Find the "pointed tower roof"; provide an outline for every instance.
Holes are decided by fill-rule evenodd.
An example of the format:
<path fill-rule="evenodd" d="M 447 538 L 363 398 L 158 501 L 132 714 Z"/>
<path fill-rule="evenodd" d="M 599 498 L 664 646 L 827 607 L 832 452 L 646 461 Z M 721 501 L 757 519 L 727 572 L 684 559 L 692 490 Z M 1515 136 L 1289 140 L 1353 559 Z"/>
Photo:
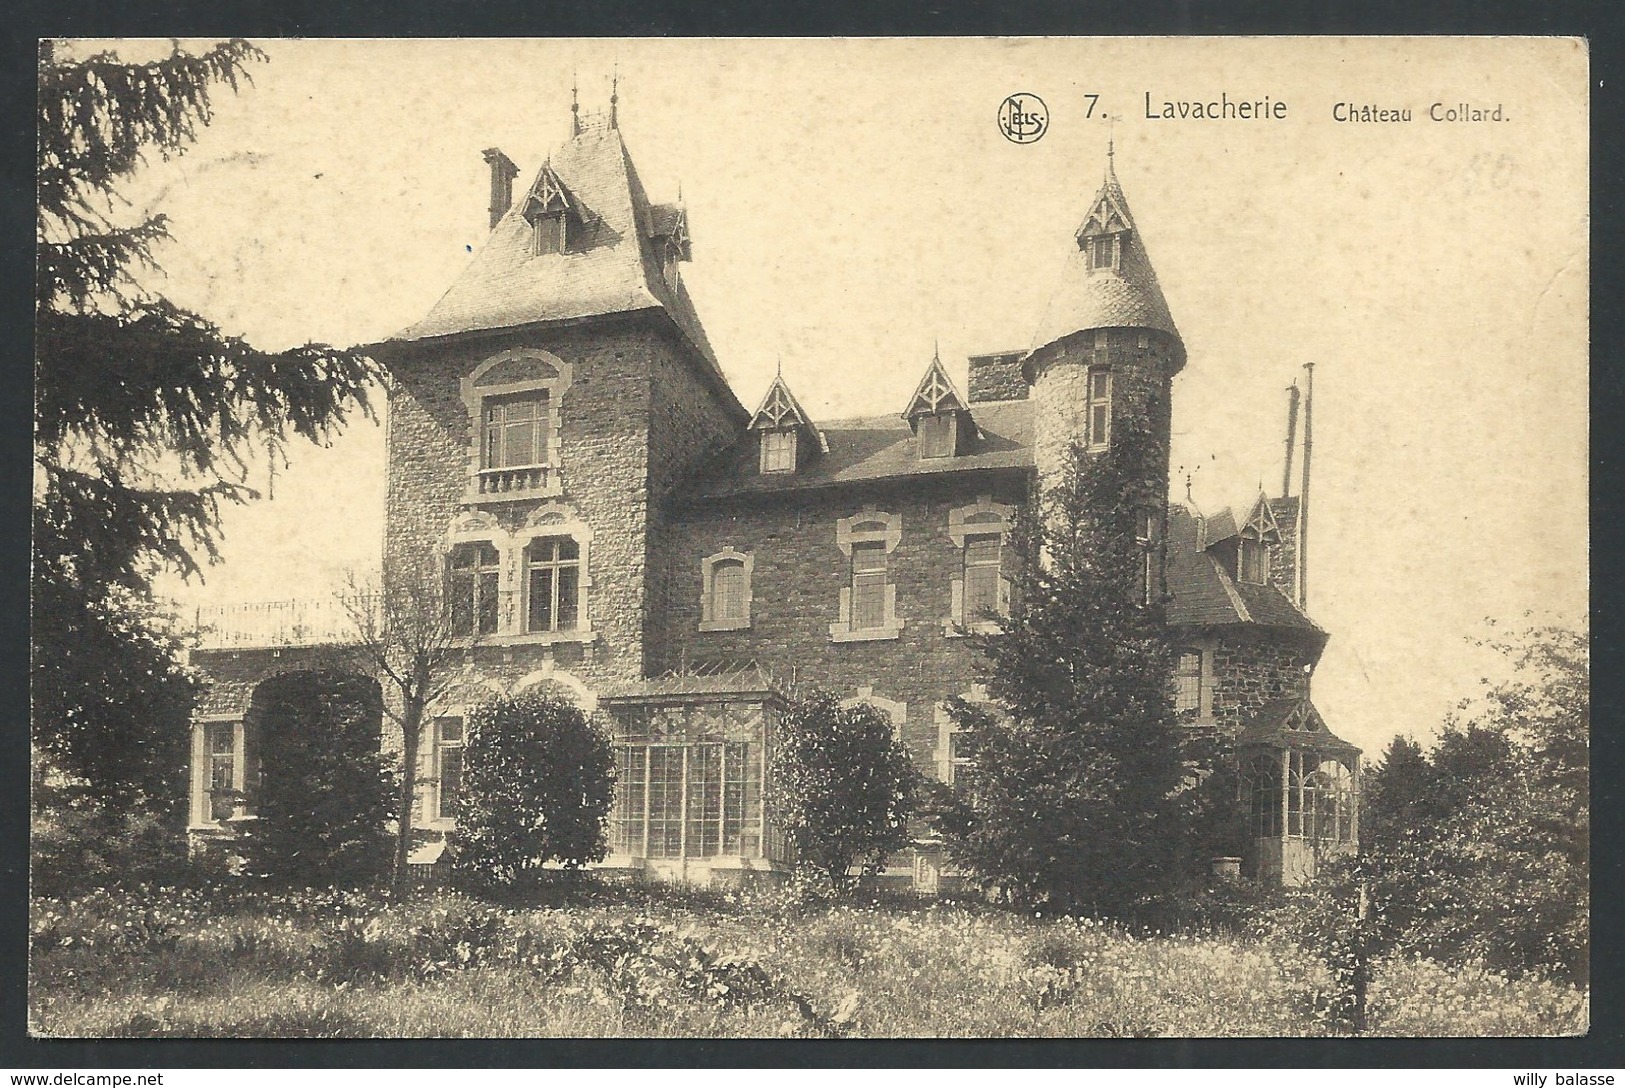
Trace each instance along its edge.
<path fill-rule="evenodd" d="M 678 245 L 678 259 L 687 260 L 689 248 L 687 221 L 678 205 L 651 205 L 617 127 L 580 121 L 574 134 L 548 157 L 529 189 L 503 214 L 463 272 L 423 319 L 396 334 L 392 341 L 414 341 L 549 322 L 649 310 L 664 311 L 699 354 L 710 377 L 727 390 L 714 353 L 680 277 L 666 278 L 656 243 L 669 238 Z M 569 217 L 566 252 L 537 254 L 534 247 L 531 217 L 559 209 Z"/>
<path fill-rule="evenodd" d="M 943 366 L 939 354 L 935 354 L 902 417 L 911 422 L 922 415 L 953 411 L 966 411 L 966 405 Z"/>
<path fill-rule="evenodd" d="M 1109 156 L 1105 177 L 1077 231 L 1060 280 L 1041 320 L 1029 354 L 1034 354 L 1059 340 L 1079 331 L 1102 328 L 1140 328 L 1157 330 L 1181 340 Z M 1091 245 L 1102 237 L 1116 240 L 1115 258 L 1106 267 L 1091 267 Z"/>

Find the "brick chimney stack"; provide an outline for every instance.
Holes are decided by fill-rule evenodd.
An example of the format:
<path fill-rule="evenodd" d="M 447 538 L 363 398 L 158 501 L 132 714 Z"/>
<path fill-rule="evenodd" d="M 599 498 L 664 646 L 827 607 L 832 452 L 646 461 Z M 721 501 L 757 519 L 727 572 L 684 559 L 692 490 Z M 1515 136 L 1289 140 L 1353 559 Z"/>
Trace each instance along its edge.
<path fill-rule="evenodd" d="M 489 148 L 482 152 L 485 162 L 490 166 L 490 193 L 489 228 L 494 228 L 512 204 L 513 182 L 518 172 L 516 164 L 498 148 Z"/>

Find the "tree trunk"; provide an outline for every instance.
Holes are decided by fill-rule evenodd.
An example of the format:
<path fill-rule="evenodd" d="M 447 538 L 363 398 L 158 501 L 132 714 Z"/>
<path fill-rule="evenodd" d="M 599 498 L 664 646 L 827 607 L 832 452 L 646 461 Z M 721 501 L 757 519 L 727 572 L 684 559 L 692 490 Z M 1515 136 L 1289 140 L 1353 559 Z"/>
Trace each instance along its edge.
<path fill-rule="evenodd" d="M 412 816 L 417 786 L 417 774 L 424 707 L 421 697 L 412 696 L 406 700 L 402 715 L 403 737 L 402 752 L 403 764 L 397 814 L 398 832 L 395 847 L 392 894 L 397 901 L 405 899 L 411 892 L 410 855 L 413 826 Z"/>

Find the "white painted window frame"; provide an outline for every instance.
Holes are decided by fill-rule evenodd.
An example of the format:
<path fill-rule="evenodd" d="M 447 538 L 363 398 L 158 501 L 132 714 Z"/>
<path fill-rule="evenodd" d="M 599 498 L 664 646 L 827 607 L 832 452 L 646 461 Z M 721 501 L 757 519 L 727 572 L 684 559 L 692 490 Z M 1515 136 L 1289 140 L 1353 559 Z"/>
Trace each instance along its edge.
<path fill-rule="evenodd" d="M 943 701 L 935 706 L 935 722 L 937 729 L 937 742 L 933 752 L 933 763 L 939 780 L 950 786 L 955 782 L 955 766 L 970 764 L 970 759 L 953 759 L 952 736 L 965 730 L 960 728 Z M 974 704 L 990 704 L 991 700 L 984 685 L 977 683 L 972 685 L 958 696 L 966 702 Z"/>

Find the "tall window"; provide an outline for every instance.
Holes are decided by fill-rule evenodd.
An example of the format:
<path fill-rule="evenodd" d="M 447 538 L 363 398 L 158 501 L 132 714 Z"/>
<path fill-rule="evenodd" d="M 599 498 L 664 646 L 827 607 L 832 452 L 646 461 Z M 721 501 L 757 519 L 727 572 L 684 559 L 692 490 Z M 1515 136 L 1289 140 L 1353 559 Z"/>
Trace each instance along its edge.
<path fill-rule="evenodd" d="M 561 211 L 538 215 L 534 221 L 534 252 L 538 255 L 558 253 L 563 251 L 565 243 L 565 234 L 564 215 Z"/>
<path fill-rule="evenodd" d="M 1091 267 L 1096 269 L 1111 267 L 1113 260 L 1113 238 L 1109 235 L 1103 235 L 1095 238 L 1092 242 Z"/>
<path fill-rule="evenodd" d="M 485 399 L 482 469 L 497 469 L 543 465 L 547 460 L 547 433 L 549 425 L 548 394 L 546 390 L 515 396 Z"/>
<path fill-rule="evenodd" d="M 748 622 L 747 575 L 744 562 L 735 558 L 716 561 L 712 568 L 712 619 L 720 624 L 742 625 Z"/>
<path fill-rule="evenodd" d="M 790 472 L 794 470 L 796 458 L 796 434 L 792 431 L 763 431 L 760 436 L 761 448 L 761 472 L 766 473 Z"/>
<path fill-rule="evenodd" d="M 1249 763 L 1245 779 L 1250 799 L 1251 830 L 1255 838 L 1278 837 L 1281 833 L 1282 787 L 1279 756 L 1271 754 L 1257 756 Z"/>
<path fill-rule="evenodd" d="M 532 632 L 565 631 L 576 629 L 579 617 L 580 572 L 580 553 L 578 541 L 570 537 L 546 537 L 532 540 L 525 550 L 526 570 L 527 630 Z"/>
<path fill-rule="evenodd" d="M 1086 395 L 1087 443 L 1090 448 L 1102 448 L 1109 444 L 1110 436 L 1111 402 L 1111 371 L 1102 367 L 1088 370 Z"/>
<path fill-rule="evenodd" d="M 956 422 L 953 416 L 947 413 L 935 415 L 924 415 L 919 418 L 919 426 L 920 457 L 925 458 L 938 458 L 954 456 L 956 440 Z"/>
<path fill-rule="evenodd" d="M 1002 535 L 998 533 L 972 535 L 966 537 L 963 555 L 964 567 L 964 617 L 966 624 L 981 621 L 987 613 L 1000 611 L 1000 588 L 1002 564 Z"/>
<path fill-rule="evenodd" d="M 498 628 L 500 563 L 499 554 L 493 543 L 483 541 L 456 545 L 448 561 L 448 596 L 451 606 L 451 620 L 454 633 L 465 636 L 494 633 Z"/>
<path fill-rule="evenodd" d="M 1202 698 L 1202 656 L 1199 651 L 1183 650 L 1177 655 L 1175 683 L 1175 711 L 1182 716 L 1193 717 L 1200 713 Z"/>
<path fill-rule="evenodd" d="M 436 816 L 443 821 L 455 818 L 456 803 L 461 791 L 464 744 L 464 727 L 462 718 L 442 718 L 436 720 L 435 757 L 437 784 Z"/>
<path fill-rule="evenodd" d="M 884 541 L 861 541 L 852 544 L 851 573 L 852 628 L 856 629 L 877 628 L 886 624 L 887 555 Z"/>
<path fill-rule="evenodd" d="M 1301 806 L 1303 813 L 1303 836 L 1323 842 L 1348 842 L 1353 838 L 1354 799 L 1351 774 L 1344 765 L 1334 760 L 1319 762 L 1317 769 L 1303 777 L 1304 797 Z"/>
<path fill-rule="evenodd" d="M 208 759 L 208 818 L 212 821 L 222 821 L 233 815 L 237 794 L 236 785 L 237 745 L 236 741 L 237 725 L 233 722 L 207 723 L 206 736 Z"/>
<path fill-rule="evenodd" d="M 1240 581 L 1256 584 L 1267 583 L 1269 571 L 1269 560 L 1267 547 L 1263 541 L 1256 536 L 1249 533 L 1240 538 L 1238 550 L 1238 576 Z"/>

